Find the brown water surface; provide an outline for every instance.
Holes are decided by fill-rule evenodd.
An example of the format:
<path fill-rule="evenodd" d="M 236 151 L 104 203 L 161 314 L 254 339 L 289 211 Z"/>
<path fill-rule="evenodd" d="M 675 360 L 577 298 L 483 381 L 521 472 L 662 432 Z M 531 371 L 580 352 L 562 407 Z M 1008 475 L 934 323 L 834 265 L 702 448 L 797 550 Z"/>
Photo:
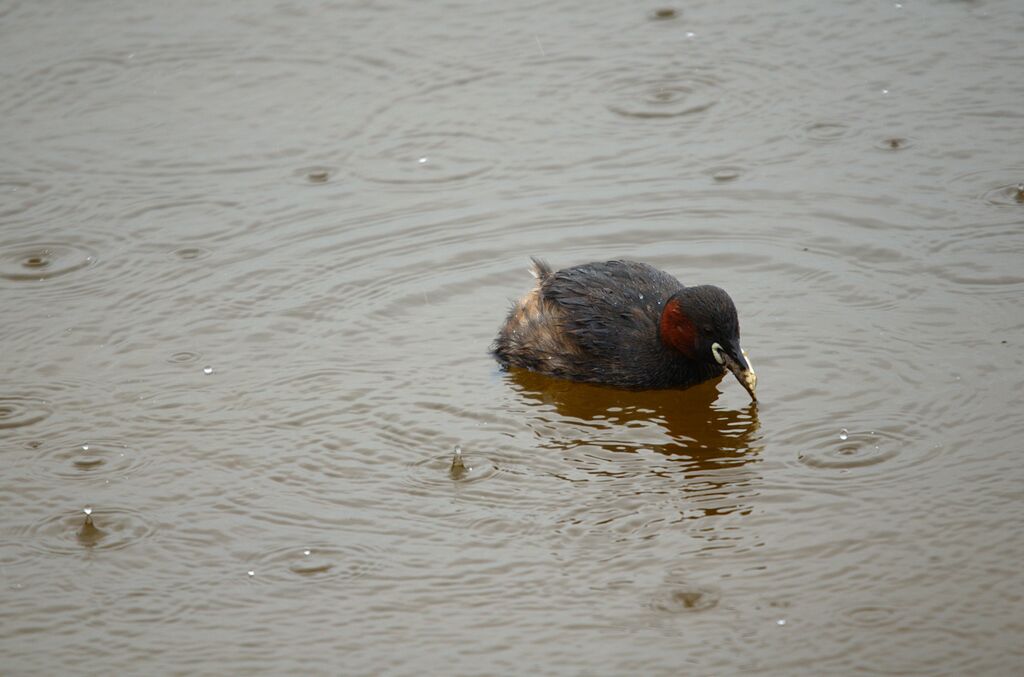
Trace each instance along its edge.
<path fill-rule="evenodd" d="M 1022 357 L 1024 342 L 1024 13 L 1018 1 L 691 3 L 256 2 L 6 3 L 0 8 L 0 332 L 4 377 L 1 386 L 0 654 L 3 674 L 924 674 L 1019 674 L 1024 660 L 1024 509 Z M 732 378 L 681 392 L 628 393 L 499 370 L 486 352 L 512 298 L 528 290 L 531 254 L 560 266 L 622 256 L 649 261 L 691 283 L 719 283 L 735 298 L 760 385 L 757 408 Z"/>

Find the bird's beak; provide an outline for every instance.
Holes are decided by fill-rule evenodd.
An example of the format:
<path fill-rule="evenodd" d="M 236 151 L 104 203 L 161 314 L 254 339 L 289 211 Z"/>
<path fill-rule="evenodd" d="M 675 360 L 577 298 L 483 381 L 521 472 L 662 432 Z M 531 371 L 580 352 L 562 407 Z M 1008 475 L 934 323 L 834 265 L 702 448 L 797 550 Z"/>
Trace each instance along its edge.
<path fill-rule="evenodd" d="M 745 352 L 740 349 L 737 344 L 735 351 L 731 350 L 727 352 L 723 351 L 723 355 L 725 362 L 725 366 L 734 374 L 737 379 L 750 395 L 753 401 L 756 402 L 757 398 L 755 393 L 757 377 Z"/>

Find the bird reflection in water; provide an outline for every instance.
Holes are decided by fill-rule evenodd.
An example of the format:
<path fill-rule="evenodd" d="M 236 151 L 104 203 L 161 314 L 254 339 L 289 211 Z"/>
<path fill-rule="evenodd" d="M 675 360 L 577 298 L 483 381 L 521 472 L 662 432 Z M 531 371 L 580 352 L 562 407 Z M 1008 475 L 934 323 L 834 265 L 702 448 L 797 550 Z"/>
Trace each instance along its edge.
<path fill-rule="evenodd" d="M 593 453 L 571 455 L 566 458 L 594 482 L 622 476 L 612 455 L 654 451 L 666 461 L 640 463 L 643 474 L 672 478 L 670 487 L 659 481 L 657 493 L 683 491 L 694 517 L 748 511 L 741 498 L 754 494 L 753 484 L 761 478 L 752 468 L 759 462 L 761 449 L 757 406 L 750 402 L 737 410 L 716 406 L 719 378 L 684 390 L 631 391 L 566 381 L 519 369 L 511 369 L 505 377 L 533 409 L 530 426 L 541 440 L 540 447 L 566 451 L 598 448 L 609 462 L 594 464 Z M 639 491 L 653 490 L 646 484 L 634 488 Z M 635 463 L 629 475 L 637 475 Z"/>

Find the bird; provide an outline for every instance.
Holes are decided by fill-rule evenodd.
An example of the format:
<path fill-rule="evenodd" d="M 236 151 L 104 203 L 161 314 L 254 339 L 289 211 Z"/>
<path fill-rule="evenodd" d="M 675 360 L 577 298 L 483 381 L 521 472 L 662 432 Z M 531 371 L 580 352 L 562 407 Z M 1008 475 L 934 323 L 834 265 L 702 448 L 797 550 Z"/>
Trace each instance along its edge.
<path fill-rule="evenodd" d="M 726 291 L 714 285 L 685 286 L 670 274 L 645 263 L 625 260 L 586 263 L 555 271 L 541 259 L 533 257 L 531 272 L 537 284 L 512 306 L 491 347 L 491 353 L 503 369 L 520 368 L 558 378 L 633 390 L 684 388 L 721 376 L 729 369 L 756 403 L 756 374 L 740 344 L 740 328 L 735 304 Z"/>

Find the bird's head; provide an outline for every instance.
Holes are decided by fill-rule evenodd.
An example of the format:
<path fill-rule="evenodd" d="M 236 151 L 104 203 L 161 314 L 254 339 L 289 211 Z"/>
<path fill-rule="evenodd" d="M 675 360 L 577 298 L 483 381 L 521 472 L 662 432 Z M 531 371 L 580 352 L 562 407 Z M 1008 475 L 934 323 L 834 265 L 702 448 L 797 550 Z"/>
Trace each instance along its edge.
<path fill-rule="evenodd" d="M 663 343 L 694 362 L 705 364 L 716 364 L 731 371 L 756 402 L 756 374 L 740 345 L 740 333 L 737 312 L 733 301 L 723 289 L 709 284 L 685 288 L 673 295 L 665 304 L 660 323 L 660 337 Z"/>

